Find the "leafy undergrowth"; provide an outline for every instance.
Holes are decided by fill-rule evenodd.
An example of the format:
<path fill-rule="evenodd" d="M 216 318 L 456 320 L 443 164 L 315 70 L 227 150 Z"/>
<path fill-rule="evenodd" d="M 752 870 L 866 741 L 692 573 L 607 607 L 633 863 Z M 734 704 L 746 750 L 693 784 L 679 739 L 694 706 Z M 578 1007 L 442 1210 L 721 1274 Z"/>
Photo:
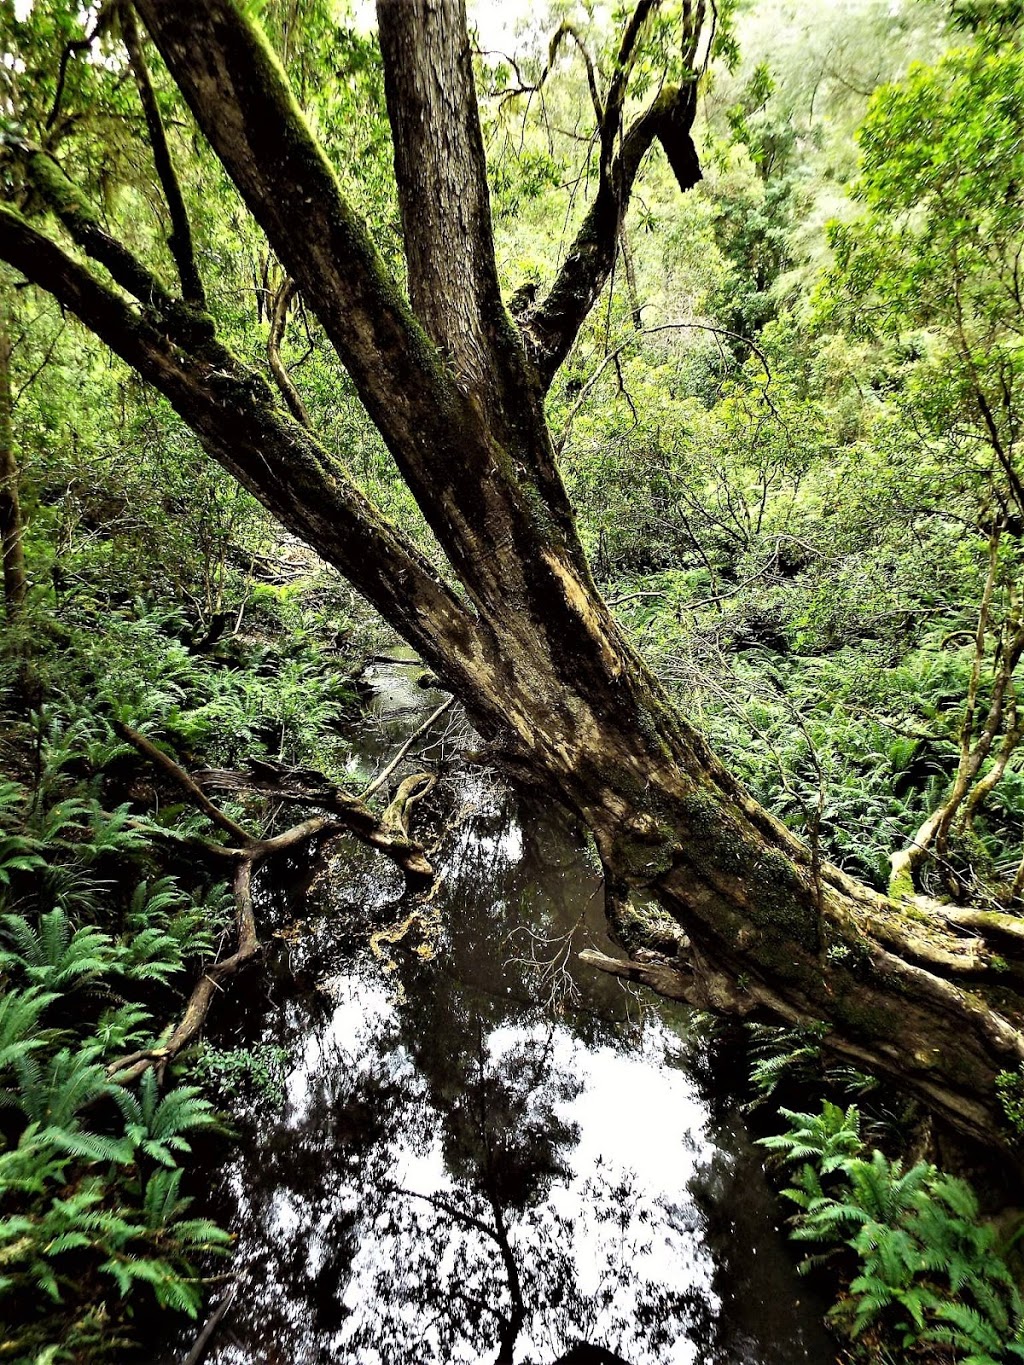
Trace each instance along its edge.
<path fill-rule="evenodd" d="M 72 794 L 50 803 L 17 782 L 0 785 L 0 984 L 0 1294 L 7 1333 L 0 1349 L 3 1360 L 103 1360 L 133 1339 L 133 1320 L 153 1304 L 195 1316 L 203 1297 L 198 1265 L 208 1254 L 226 1250 L 230 1238 L 206 1218 L 191 1216 L 181 1179 L 194 1135 L 220 1127 L 214 1108 L 194 1086 L 180 1085 L 161 1094 L 151 1071 L 131 1090 L 107 1079 L 107 1066 L 123 1054 L 154 1045 L 187 980 L 186 966 L 212 953 L 216 934 L 226 921 L 227 897 L 219 886 L 186 890 L 173 876 L 151 876 L 149 851 L 154 832 L 124 805 L 107 811 L 94 795 Z"/>
<path fill-rule="evenodd" d="M 8 633 L 0 661 L 0 760 L 10 779 L 0 781 L 0 1321 L 0 1359 L 44 1365 L 135 1357 L 163 1312 L 198 1316 L 207 1279 L 231 1241 L 189 1198 L 189 1164 L 226 1131 L 217 1106 L 233 1107 L 231 1076 L 268 1066 L 266 1059 L 205 1053 L 189 1057 L 159 1084 L 153 1071 L 128 1087 L 107 1078 L 110 1063 L 159 1043 L 176 1019 L 201 963 L 215 955 L 233 914 L 233 901 L 216 865 L 207 871 L 192 842 L 209 828 L 115 733 L 116 720 L 137 728 L 184 763 L 243 763 L 262 754 L 295 762 L 330 761 L 335 728 L 354 699 L 333 659 L 325 660 L 308 604 L 273 588 L 249 601 L 246 634 L 197 644 L 188 621 L 172 608 L 141 599 L 103 613 L 103 634 L 91 629 L 82 602 L 69 624 L 51 620 L 27 647 L 24 631 Z M 259 827 L 262 811 L 246 814 Z"/>
<path fill-rule="evenodd" d="M 1006 1260 L 1014 1239 L 1001 1245 L 993 1227 L 981 1220 L 977 1198 L 968 1183 L 921 1160 L 909 1167 L 864 1144 L 858 1106 L 841 1107 L 825 1100 L 819 1115 L 781 1109 L 789 1130 L 759 1140 L 788 1171 L 791 1182 L 782 1194 L 796 1205 L 790 1236 L 811 1248 L 800 1269 L 805 1272 L 830 1262 L 845 1286 L 829 1317 L 836 1330 L 851 1343 L 854 1358 L 879 1365 L 896 1360 L 959 1363 L 963 1365 L 1005 1365 L 1024 1359 L 1024 1303 Z"/>

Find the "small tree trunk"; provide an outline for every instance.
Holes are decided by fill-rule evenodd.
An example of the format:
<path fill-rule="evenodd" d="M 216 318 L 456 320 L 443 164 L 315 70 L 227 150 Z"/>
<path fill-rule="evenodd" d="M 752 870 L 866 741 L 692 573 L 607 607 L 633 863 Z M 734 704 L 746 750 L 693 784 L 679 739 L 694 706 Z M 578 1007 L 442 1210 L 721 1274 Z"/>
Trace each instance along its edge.
<path fill-rule="evenodd" d="M 23 529 L 19 497 L 19 472 L 13 442 L 13 401 L 10 364 L 12 347 L 11 342 L 7 290 L 0 284 L 0 545 L 3 557 L 4 599 L 8 623 L 15 619 L 23 606 L 27 587 L 23 543 Z"/>

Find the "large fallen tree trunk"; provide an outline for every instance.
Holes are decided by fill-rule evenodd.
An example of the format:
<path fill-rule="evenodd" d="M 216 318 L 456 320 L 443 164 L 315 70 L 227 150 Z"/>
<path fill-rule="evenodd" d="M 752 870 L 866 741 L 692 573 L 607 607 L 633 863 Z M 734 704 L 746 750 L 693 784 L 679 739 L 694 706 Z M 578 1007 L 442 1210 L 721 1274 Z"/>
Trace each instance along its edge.
<path fill-rule="evenodd" d="M 995 1078 L 1024 1062 L 1018 1000 L 987 940 L 990 926 L 917 910 L 917 918 L 818 858 L 746 794 L 666 697 L 619 629 L 591 579 L 544 420 L 544 392 L 606 280 L 642 156 L 659 140 L 684 190 L 700 176 L 690 136 L 697 77 L 663 88 L 646 110 L 625 122 L 629 75 L 657 0 L 641 0 L 626 26 L 608 89 L 594 101 L 601 161 L 598 189 L 572 249 L 544 301 L 513 320 L 502 303 L 494 257 L 484 159 L 464 14 L 459 0 L 379 0 L 379 21 L 409 276 L 408 301 L 391 278 L 297 106 L 263 35 L 233 0 L 139 0 L 138 9 L 193 115 L 343 362 L 447 557 L 456 587 L 442 583 L 422 556 L 362 497 L 313 434 L 278 405 L 268 384 L 216 341 L 209 318 L 173 295 L 105 229 L 53 161 L 31 147 L 22 148 L 24 180 L 52 209 L 75 244 L 114 277 L 113 288 L 11 208 L 0 210 L 0 254 L 77 315 L 167 398 L 213 456 L 366 595 L 456 694 L 510 768 L 538 783 L 587 822 L 602 860 L 613 922 L 638 888 L 657 899 L 684 926 L 678 954 L 640 978 L 696 1004 L 743 1012 L 762 1006 L 789 1020 L 824 1020 L 834 1049 L 901 1080 L 961 1128 L 991 1143 L 1005 1140 Z M 696 69 L 703 6 L 697 4 L 683 42 Z M 1017 946 L 1012 935 L 1000 934 L 1004 958 Z"/>

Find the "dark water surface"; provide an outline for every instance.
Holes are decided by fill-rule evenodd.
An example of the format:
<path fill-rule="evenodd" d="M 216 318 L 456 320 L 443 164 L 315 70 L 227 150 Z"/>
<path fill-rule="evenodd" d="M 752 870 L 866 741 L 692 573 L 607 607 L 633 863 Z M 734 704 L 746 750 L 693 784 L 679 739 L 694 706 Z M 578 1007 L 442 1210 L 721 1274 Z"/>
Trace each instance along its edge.
<path fill-rule="evenodd" d="M 460 772 L 431 797 L 443 879 L 429 906 L 400 903 L 401 881 L 384 860 L 344 847 L 294 913 L 300 924 L 283 939 L 255 1037 L 287 1047 L 286 1101 L 235 1148 L 219 1179 L 237 1243 L 237 1294 L 206 1358 L 218 1365 L 295 1365 L 486 1362 L 552 1365 L 580 1342 L 600 1346 L 616 1357 L 577 1352 L 572 1361 L 623 1359 L 633 1365 L 831 1365 L 835 1355 L 819 1323 L 822 1311 L 793 1272 L 758 1158 L 730 1102 L 697 1084 L 703 1052 L 685 1011 L 643 1001 L 614 980 L 577 967 L 574 955 L 586 944 L 606 947 L 598 879 L 581 838 L 553 812 L 518 807 L 515 797 L 486 777 Z M 408 669 L 381 667 L 374 678 L 381 720 L 352 746 L 352 771 L 372 771 L 439 699 L 412 686 Z M 368 948 L 367 924 L 386 930 Z"/>

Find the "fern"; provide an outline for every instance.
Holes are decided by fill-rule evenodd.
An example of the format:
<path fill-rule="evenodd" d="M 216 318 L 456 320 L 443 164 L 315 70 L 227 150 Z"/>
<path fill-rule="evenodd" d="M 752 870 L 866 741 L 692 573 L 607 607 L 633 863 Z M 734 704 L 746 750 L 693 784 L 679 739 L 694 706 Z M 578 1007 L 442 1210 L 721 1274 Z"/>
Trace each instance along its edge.
<path fill-rule="evenodd" d="M 747 1026 L 751 1037 L 750 1055 L 752 1064 L 750 1074 L 751 1082 L 760 1101 L 770 1098 L 783 1080 L 804 1077 L 813 1073 L 822 1056 L 821 1040 L 824 1029 L 818 1027 L 785 1029 L 760 1023 L 752 1023 Z"/>
<path fill-rule="evenodd" d="M 13 1100 L 30 1122 L 38 1126 L 38 1139 L 57 1150 L 87 1161 L 126 1163 L 131 1160 L 133 1148 L 130 1141 L 92 1132 L 82 1127 L 79 1114 L 103 1098 L 115 1098 L 120 1089 L 107 1079 L 104 1067 L 96 1061 L 98 1047 L 93 1044 L 83 1046 L 75 1053 L 64 1047 L 50 1060 L 44 1071 L 28 1066 L 24 1059 L 16 1065 L 20 1075 L 20 1086 Z"/>
<path fill-rule="evenodd" d="M 826 1100 L 820 1116 L 781 1109 L 780 1113 L 789 1121 L 790 1128 L 788 1132 L 760 1139 L 759 1143 L 785 1162 L 806 1161 L 812 1158 L 820 1174 L 828 1174 L 841 1168 L 845 1159 L 861 1151 L 860 1118 L 858 1108 L 852 1105 L 845 1111 Z"/>
<path fill-rule="evenodd" d="M 33 986 L 23 991 L 9 990 L 0 1000 L 0 1075 L 9 1068 L 24 1063 L 30 1055 L 47 1046 L 52 1032 L 41 1030 L 40 1021 L 47 1008 L 58 998 L 58 993 Z"/>
<path fill-rule="evenodd" d="M 166 986 L 189 958 L 208 954 L 234 903 L 226 886 L 194 895 L 170 877 L 150 876 L 154 824 L 123 804 L 106 810 L 94 774 L 130 750 L 113 739 L 107 722 L 86 710 L 69 718 L 49 707 L 34 718 L 41 772 L 35 792 L 0 780 L 0 1209 L 0 1292 L 17 1311 L 4 1336 L 6 1354 L 24 1360 L 107 1359 L 116 1347 L 130 1345 L 120 1327 L 137 1312 L 140 1294 L 164 1308 L 196 1314 L 203 1293 L 194 1258 L 226 1250 L 230 1238 L 210 1220 L 190 1215 L 177 1162 L 187 1158 L 194 1135 L 217 1127 L 217 1113 L 193 1086 L 160 1094 L 151 1071 L 135 1093 L 109 1081 L 104 1064 L 111 1054 L 138 1047 L 152 1030 L 152 1015 L 139 998 L 139 986 Z M 195 670 L 185 651 L 178 649 L 164 668 L 165 640 L 153 629 L 147 637 L 155 673 L 163 669 L 169 695 L 186 700 L 167 672 Z M 162 819 L 176 833 L 194 817 L 167 816 Z M 96 1301 L 98 1275 L 116 1288 Z M 135 723 L 152 730 L 151 717 L 135 716 Z M 118 1308 L 117 1290 L 128 1297 Z"/>
<path fill-rule="evenodd" d="M 0 917 L 0 936 L 9 946 L 8 951 L 0 951 L 0 969 L 19 969 L 29 981 L 45 990 L 59 992 L 94 979 L 108 969 L 114 956 L 112 941 L 108 935 L 90 925 L 74 929 L 66 912 L 59 907 L 39 917 L 38 927 L 33 927 L 25 916 L 8 913 Z"/>
<path fill-rule="evenodd" d="M 138 1045 L 147 1037 L 152 1020 L 151 1014 L 140 1006 L 129 1003 L 106 1010 L 101 1015 L 96 1025 L 95 1036 L 104 1056 L 121 1052 Z"/>
<path fill-rule="evenodd" d="M 1024 1320 L 1021 1299 L 1009 1270 L 994 1249 L 994 1233 L 978 1221 L 977 1201 L 969 1185 L 921 1161 L 908 1170 L 875 1149 L 867 1159 L 861 1153 L 855 1109 L 844 1112 L 826 1102 L 820 1116 L 781 1111 L 791 1124 L 788 1132 L 762 1141 L 781 1160 L 795 1167 L 793 1186 L 785 1192 L 797 1206 L 791 1237 L 824 1248 L 803 1260 L 802 1271 L 826 1259 L 832 1247 L 846 1246 L 858 1256 L 859 1270 L 849 1283 L 849 1297 L 831 1310 L 833 1320 L 844 1324 L 853 1339 L 870 1329 L 887 1333 L 905 1347 L 928 1343 L 945 1346 L 976 1365 L 1001 1365 L 1024 1358 Z"/>
<path fill-rule="evenodd" d="M 165 877 L 151 882 L 143 881 L 134 888 L 126 918 L 125 953 L 121 970 L 136 980 L 156 979 L 165 981 L 181 968 L 183 959 L 194 956 L 206 956 L 213 952 L 213 931 L 225 918 L 229 900 L 220 888 L 208 894 L 205 902 L 197 902 L 183 891 L 173 878 Z"/>
<path fill-rule="evenodd" d="M 6 835 L 0 838 L 0 886 L 9 887 L 12 882 L 12 875 L 18 873 L 36 873 L 46 866 L 45 860 L 39 852 L 36 841 L 21 835 Z"/>
<path fill-rule="evenodd" d="M 221 1126 L 212 1105 L 201 1096 L 197 1088 L 184 1086 L 176 1088 L 161 1098 L 154 1072 L 150 1069 L 141 1078 L 138 1096 L 125 1089 L 116 1089 L 114 1096 L 125 1118 L 127 1138 L 142 1152 L 165 1167 L 172 1168 L 176 1166 L 176 1153 L 187 1153 L 192 1150 L 185 1134 L 205 1130 L 217 1130 Z"/>
<path fill-rule="evenodd" d="M 972 1306 L 957 1302 L 948 1302 L 937 1306 L 935 1314 L 939 1324 L 931 1327 L 923 1334 L 923 1340 L 952 1347 L 959 1352 L 966 1350 L 987 1355 L 993 1360 L 999 1360 L 1005 1342 L 1003 1336 L 985 1316 Z M 1019 1331 L 1016 1339 L 1021 1340 Z"/>

